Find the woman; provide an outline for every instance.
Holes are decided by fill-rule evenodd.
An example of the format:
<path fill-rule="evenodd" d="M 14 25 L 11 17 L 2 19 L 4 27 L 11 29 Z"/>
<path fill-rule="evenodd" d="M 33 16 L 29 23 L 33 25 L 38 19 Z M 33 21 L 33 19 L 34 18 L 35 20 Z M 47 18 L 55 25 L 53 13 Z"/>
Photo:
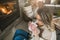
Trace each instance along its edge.
<path fill-rule="evenodd" d="M 52 21 L 53 18 L 52 18 L 52 12 L 48 8 L 43 6 L 44 4 L 43 2 L 40 1 L 38 2 L 38 9 L 37 9 L 37 14 L 35 15 L 36 20 L 39 22 L 36 23 L 38 24 L 38 28 L 40 28 L 40 40 L 56 40 L 56 31 L 55 31 L 55 26 L 54 26 L 54 23 Z M 31 30 L 34 30 L 34 31 L 31 31 L 35 33 L 35 35 L 38 35 L 39 34 L 38 32 L 39 32 L 38 30 L 36 29 L 37 27 L 34 27 L 32 26 L 32 28 L 35 28 L 35 29 L 31 29 Z M 31 26 L 30 25 L 33 25 L 32 22 L 29 22 L 29 24 L 31 24 L 29 25 L 30 27 L 31 28 Z M 41 31 L 43 31 L 41 32 Z M 35 31 L 35 32 L 34 31 Z M 38 33 L 38 34 L 37 33 Z M 36 37 L 36 36 L 35 37 Z"/>
<path fill-rule="evenodd" d="M 33 15 L 34 17 L 38 21 L 36 22 L 38 26 L 38 27 L 35 27 L 36 25 L 35 23 L 32 22 L 33 18 L 32 19 L 27 16 L 27 15 L 24 16 L 28 17 L 27 19 L 29 18 L 29 19 L 31 19 L 31 20 L 28 21 L 29 23 L 28 23 L 29 25 L 28 26 L 29 26 L 31 32 L 34 34 L 35 38 L 34 40 L 56 40 L 56 30 L 55 30 L 55 25 L 54 25 L 53 17 L 52 17 L 53 16 L 52 13 L 49 8 L 43 6 L 45 4 L 41 1 L 38 2 L 38 7 L 36 7 L 36 9 L 32 12 L 37 13 Z M 31 29 L 31 25 L 32 25 L 32 29 Z M 38 39 L 36 39 L 36 37 L 38 37 Z M 40 32 L 39 29 L 40 29 Z M 37 35 L 39 35 L 37 36 Z M 39 37 L 39 36 L 41 36 Z M 29 21 L 30 21 L 30 22 Z M 31 31 L 32 30 L 32 31 Z M 32 39 L 33 39 L 33 38 Z"/>

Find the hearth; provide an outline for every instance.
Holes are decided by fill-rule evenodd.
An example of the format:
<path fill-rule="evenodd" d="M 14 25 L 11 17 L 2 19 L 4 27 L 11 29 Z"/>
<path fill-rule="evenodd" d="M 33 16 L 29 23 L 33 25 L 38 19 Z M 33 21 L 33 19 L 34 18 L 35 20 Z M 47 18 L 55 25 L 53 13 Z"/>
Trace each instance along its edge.
<path fill-rule="evenodd" d="M 3 30 L 9 26 L 7 25 L 9 25 L 20 16 L 19 12 L 20 14 L 19 10 L 18 1 L 16 0 L 1 0 L 0 3 L 0 30 L 3 31 L 5 31 Z"/>

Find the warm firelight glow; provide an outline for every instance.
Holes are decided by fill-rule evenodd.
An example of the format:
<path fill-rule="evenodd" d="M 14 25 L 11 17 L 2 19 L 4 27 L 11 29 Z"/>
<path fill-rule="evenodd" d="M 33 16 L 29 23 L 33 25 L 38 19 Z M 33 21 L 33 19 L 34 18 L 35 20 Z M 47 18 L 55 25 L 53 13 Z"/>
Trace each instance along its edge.
<path fill-rule="evenodd" d="M 2 8 L 0 9 L 3 13 L 7 13 L 7 10 L 4 8 Z"/>
<path fill-rule="evenodd" d="M 12 10 L 8 10 L 4 7 L 0 7 L 0 11 L 1 11 L 5 14 L 9 14 L 13 11 Z"/>
<path fill-rule="evenodd" d="M 3 5 L 4 4 L 0 4 L 0 11 L 4 14 L 8 14 L 6 15 L 10 14 L 11 14 L 11 13 L 14 9 L 14 7 L 13 7 L 15 3 L 16 2 L 9 2 L 5 4 Z"/>

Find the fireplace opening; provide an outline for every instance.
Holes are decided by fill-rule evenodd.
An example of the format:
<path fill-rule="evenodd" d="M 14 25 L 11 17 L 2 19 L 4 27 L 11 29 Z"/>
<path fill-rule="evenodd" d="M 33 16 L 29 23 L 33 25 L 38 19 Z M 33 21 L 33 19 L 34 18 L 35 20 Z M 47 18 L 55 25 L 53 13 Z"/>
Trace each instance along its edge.
<path fill-rule="evenodd" d="M 7 6 L 0 5 L 0 12 L 2 12 L 2 13 L 7 15 L 11 13 L 13 11 L 8 7 L 10 6 L 5 7 Z"/>
<path fill-rule="evenodd" d="M 3 31 L 5 31 L 3 30 L 9 26 L 7 25 L 9 25 L 15 20 L 19 17 L 20 17 L 19 7 L 18 2 L 17 0 L 4 0 L 6 1 L 2 0 L 0 2 L 0 30 Z"/>

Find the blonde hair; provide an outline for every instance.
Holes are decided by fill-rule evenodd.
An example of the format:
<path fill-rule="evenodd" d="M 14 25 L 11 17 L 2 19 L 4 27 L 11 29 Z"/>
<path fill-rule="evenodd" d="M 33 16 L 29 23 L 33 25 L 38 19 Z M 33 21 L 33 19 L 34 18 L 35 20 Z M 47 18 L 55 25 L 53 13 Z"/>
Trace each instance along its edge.
<path fill-rule="evenodd" d="M 41 18 L 44 24 L 49 25 L 51 25 L 52 19 L 52 15 L 51 11 L 47 8 L 42 8 L 44 9 L 38 9 L 38 11 L 37 11 Z"/>

